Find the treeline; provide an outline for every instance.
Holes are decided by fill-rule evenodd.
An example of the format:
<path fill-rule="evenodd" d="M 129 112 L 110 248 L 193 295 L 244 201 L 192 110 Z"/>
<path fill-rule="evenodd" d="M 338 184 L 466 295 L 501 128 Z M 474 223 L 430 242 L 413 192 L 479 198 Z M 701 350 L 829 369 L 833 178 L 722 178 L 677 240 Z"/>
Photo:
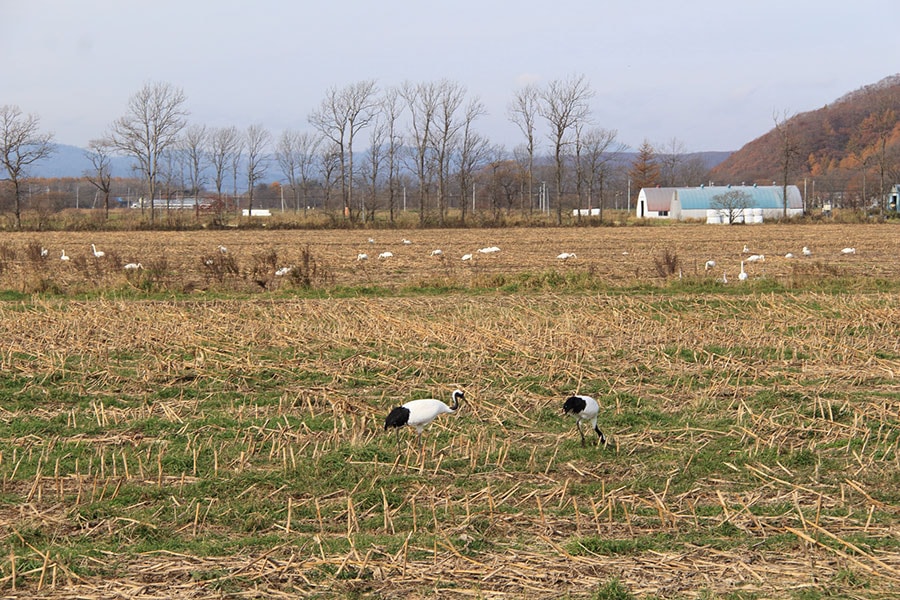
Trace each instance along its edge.
<path fill-rule="evenodd" d="M 90 143 L 86 153 L 92 165 L 80 180 L 41 181 L 28 177 L 29 166 L 52 155 L 52 136 L 40 131 L 38 115 L 24 115 L 18 107 L 0 107 L 0 124 L 19 131 L 17 136 L 0 139 L 8 179 L 2 191 L 3 210 L 13 213 L 13 227 L 21 227 L 22 209 L 51 212 L 69 208 L 103 208 L 105 217 L 115 208 L 138 205 L 151 225 L 168 200 L 190 198 L 221 216 L 233 211 L 271 208 L 297 212 L 320 211 L 353 224 L 383 219 L 392 224 L 400 212 L 416 213 L 419 225 L 464 225 L 476 213 L 540 215 L 559 223 L 575 209 L 627 208 L 644 185 L 695 185 L 705 182 L 708 169 L 700 156 L 689 156 L 677 138 L 655 147 L 647 140 L 637 153 L 627 153 L 615 130 L 598 126 L 588 104 L 595 92 L 581 75 L 518 89 L 507 109 L 507 117 L 520 130 L 522 143 L 511 149 L 491 141 L 477 129 L 486 110 L 480 100 L 459 83 L 445 80 L 380 89 L 373 79 L 327 90 L 319 106 L 307 116 L 308 129 L 273 132 L 255 123 L 246 128 L 212 127 L 190 121 L 184 91 L 167 83 L 148 83 L 130 98 L 124 113 Z M 134 179 L 113 178 L 111 161 L 118 156 L 129 157 L 136 166 Z"/>

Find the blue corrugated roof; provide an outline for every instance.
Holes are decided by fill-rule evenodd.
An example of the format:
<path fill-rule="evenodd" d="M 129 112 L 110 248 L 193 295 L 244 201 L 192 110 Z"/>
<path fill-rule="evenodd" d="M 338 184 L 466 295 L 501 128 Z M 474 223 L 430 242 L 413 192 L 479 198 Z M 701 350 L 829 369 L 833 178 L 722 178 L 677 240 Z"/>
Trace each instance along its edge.
<path fill-rule="evenodd" d="M 784 207 L 782 197 L 783 191 L 781 186 L 711 186 L 713 187 L 678 188 L 677 193 L 682 210 L 702 210 L 715 208 L 717 203 L 716 196 L 720 196 L 732 191 L 740 191 L 748 196 L 748 208 L 775 209 L 780 209 Z M 800 197 L 799 190 L 796 186 L 788 186 L 788 208 L 802 208 L 802 201 Z"/>

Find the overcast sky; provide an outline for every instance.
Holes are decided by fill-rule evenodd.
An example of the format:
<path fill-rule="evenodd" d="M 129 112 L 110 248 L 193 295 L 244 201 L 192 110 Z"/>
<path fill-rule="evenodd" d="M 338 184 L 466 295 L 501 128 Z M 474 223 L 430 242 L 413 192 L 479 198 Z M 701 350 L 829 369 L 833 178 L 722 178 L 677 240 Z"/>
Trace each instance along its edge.
<path fill-rule="evenodd" d="M 53 132 L 57 142 L 81 146 L 104 133 L 111 122 L 125 113 L 128 99 L 147 82 L 166 82 L 184 90 L 191 122 L 216 126 L 261 124 L 276 135 L 285 129 L 310 130 L 307 119 L 329 90 L 372 78 L 382 87 L 447 79 L 465 86 L 470 97 L 479 96 L 489 113 L 478 122 L 481 133 L 511 149 L 523 141 L 507 117 L 507 106 L 519 86 L 583 75 L 594 91 L 592 116 L 595 126 L 618 130 L 618 140 L 636 149 L 644 139 L 660 146 L 676 138 L 688 151 L 735 150 L 774 127 L 773 116 L 815 110 L 847 93 L 900 72 L 900 4 L 895 0 L 682 0 L 677 2 L 641 0 L 456 0 L 444 2 L 424 0 L 240 0 L 0 0 L 0 105 L 14 105 L 39 117 L 43 130 Z"/>

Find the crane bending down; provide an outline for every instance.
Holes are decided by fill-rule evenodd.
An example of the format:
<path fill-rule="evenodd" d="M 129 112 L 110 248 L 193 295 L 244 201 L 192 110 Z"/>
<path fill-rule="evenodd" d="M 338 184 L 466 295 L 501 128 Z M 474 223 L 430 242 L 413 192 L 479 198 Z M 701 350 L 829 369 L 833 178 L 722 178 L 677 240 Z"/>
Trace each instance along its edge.
<path fill-rule="evenodd" d="M 590 396 L 578 395 L 573 395 L 566 399 L 563 406 L 563 410 L 565 414 L 573 416 L 576 420 L 576 426 L 581 437 L 582 446 L 586 445 L 584 433 L 581 428 L 581 421 L 590 422 L 594 431 L 598 434 L 599 444 L 606 445 L 606 439 L 604 435 L 597 425 L 599 406 L 596 400 Z"/>
<path fill-rule="evenodd" d="M 399 428 L 408 425 L 416 429 L 419 439 L 425 427 L 441 414 L 454 414 L 459 407 L 460 401 L 465 400 L 464 392 L 458 389 L 452 393 L 452 403 L 449 407 L 443 402 L 434 398 L 413 400 L 391 410 L 385 421 L 384 429 L 395 428 L 399 439 Z"/>

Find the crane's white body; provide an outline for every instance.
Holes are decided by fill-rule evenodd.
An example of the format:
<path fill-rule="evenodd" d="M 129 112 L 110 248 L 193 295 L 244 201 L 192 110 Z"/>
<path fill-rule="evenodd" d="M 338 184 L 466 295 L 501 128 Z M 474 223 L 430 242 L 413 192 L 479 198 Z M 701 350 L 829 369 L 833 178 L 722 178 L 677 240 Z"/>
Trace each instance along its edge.
<path fill-rule="evenodd" d="M 425 427 L 431 423 L 434 419 L 443 414 L 454 414 L 459 407 L 459 402 L 465 398 L 462 390 L 455 390 L 452 395 L 452 407 L 439 400 L 432 398 L 413 400 L 393 409 L 386 418 L 384 429 L 393 428 L 399 429 L 407 424 L 415 429 L 420 437 Z"/>
<path fill-rule="evenodd" d="M 563 252 L 557 256 L 557 259 L 565 261 L 571 258 L 577 258 L 575 253 L 573 253 Z"/>
<path fill-rule="evenodd" d="M 422 433 L 425 427 L 441 414 L 453 414 L 455 411 L 441 401 L 436 399 L 419 399 L 401 405 L 409 411 L 408 425 L 416 429 L 418 434 Z"/>

